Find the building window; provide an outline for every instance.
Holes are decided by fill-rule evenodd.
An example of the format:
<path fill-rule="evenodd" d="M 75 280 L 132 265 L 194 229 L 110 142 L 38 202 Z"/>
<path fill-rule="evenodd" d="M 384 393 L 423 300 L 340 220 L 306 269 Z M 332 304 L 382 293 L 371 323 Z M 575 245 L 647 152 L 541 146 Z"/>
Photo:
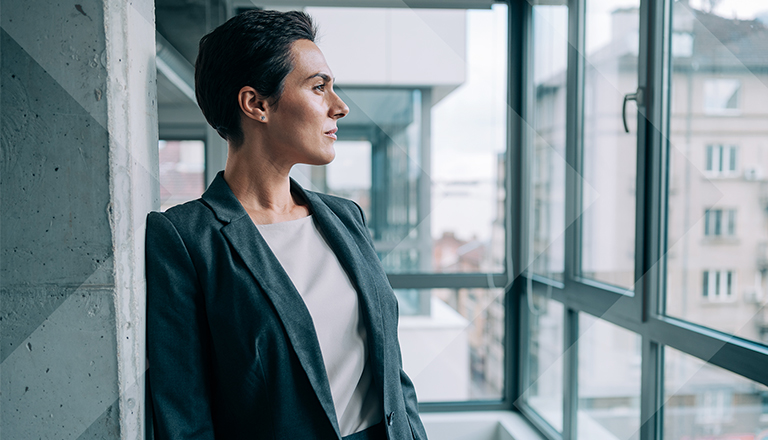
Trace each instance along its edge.
<path fill-rule="evenodd" d="M 706 153 L 706 171 L 715 175 L 723 175 L 734 174 L 736 171 L 737 151 L 737 147 L 733 145 L 708 145 Z"/>
<path fill-rule="evenodd" d="M 703 284 L 702 293 L 704 297 L 711 301 L 723 301 L 732 299 L 735 288 L 735 271 L 711 271 L 707 270 L 703 272 Z"/>
<path fill-rule="evenodd" d="M 736 213 L 736 209 L 707 209 L 705 212 L 704 222 L 705 236 L 713 237 L 722 236 L 735 236 Z"/>
<path fill-rule="evenodd" d="M 727 79 L 717 78 L 715 79 L 706 79 L 704 85 L 704 111 L 708 114 L 728 114 L 738 113 L 741 87 L 741 82 L 737 79 Z"/>

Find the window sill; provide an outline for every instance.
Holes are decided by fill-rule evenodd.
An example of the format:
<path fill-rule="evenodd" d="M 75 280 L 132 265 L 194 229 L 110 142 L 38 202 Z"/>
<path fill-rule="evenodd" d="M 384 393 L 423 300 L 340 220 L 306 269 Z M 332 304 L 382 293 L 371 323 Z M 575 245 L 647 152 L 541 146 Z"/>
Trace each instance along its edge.
<path fill-rule="evenodd" d="M 740 244 L 740 240 L 735 236 L 721 235 L 719 236 L 713 235 L 709 236 L 706 236 L 702 239 L 701 244 L 706 245 L 736 245 Z"/>
<path fill-rule="evenodd" d="M 711 299 L 705 298 L 701 302 L 703 306 L 710 306 L 710 305 L 714 306 L 731 305 L 737 305 L 736 297 L 724 297 L 726 298 Z"/>
<path fill-rule="evenodd" d="M 532 428 L 526 420 L 520 414 L 508 411 L 476 411 L 472 412 L 447 412 L 421 413 L 421 418 L 430 439 L 445 440 L 545 440 L 542 436 Z"/>
<path fill-rule="evenodd" d="M 726 180 L 743 181 L 743 174 L 736 171 L 720 171 L 722 172 L 708 170 L 703 172 L 703 180 Z"/>

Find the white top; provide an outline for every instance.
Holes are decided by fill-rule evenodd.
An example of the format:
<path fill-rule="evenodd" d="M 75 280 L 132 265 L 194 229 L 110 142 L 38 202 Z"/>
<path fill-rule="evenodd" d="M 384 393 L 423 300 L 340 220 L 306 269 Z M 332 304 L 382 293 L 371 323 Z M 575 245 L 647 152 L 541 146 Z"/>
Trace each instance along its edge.
<path fill-rule="evenodd" d="M 356 291 L 337 258 L 316 227 L 311 215 L 302 219 L 256 226 L 266 241 L 304 300 L 313 320 L 330 386 L 341 435 L 345 436 L 362 430 L 379 422 L 383 412 L 378 394 L 373 386 L 372 373 L 368 360 L 367 334 Z"/>

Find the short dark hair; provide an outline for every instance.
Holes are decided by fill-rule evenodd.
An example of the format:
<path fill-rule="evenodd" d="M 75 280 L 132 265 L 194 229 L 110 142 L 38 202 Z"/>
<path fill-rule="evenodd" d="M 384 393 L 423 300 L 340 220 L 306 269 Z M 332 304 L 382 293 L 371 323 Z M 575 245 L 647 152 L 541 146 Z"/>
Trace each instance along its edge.
<path fill-rule="evenodd" d="M 244 142 L 237 94 L 243 86 L 251 86 L 261 95 L 276 105 L 283 91 L 284 80 L 293 68 L 293 60 L 290 50 L 293 43 L 300 39 L 315 41 L 317 31 L 310 16 L 300 11 L 283 12 L 259 10 L 249 10 L 235 16 L 202 38 L 199 45 L 199 50 L 195 65 L 195 91 L 198 104 L 209 124 L 218 132 L 221 137 L 237 146 Z"/>

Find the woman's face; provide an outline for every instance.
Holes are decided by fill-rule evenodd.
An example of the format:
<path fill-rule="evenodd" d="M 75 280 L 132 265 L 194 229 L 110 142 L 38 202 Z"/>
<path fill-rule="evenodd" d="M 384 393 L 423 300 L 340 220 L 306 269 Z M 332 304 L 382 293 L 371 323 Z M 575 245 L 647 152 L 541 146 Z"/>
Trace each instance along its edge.
<path fill-rule="evenodd" d="M 349 113 L 348 107 L 333 90 L 333 76 L 320 49 L 311 41 L 302 39 L 294 42 L 291 49 L 295 68 L 285 77 L 283 93 L 277 105 L 268 112 L 266 121 L 270 150 L 289 163 L 302 163 L 314 165 L 323 165 L 331 162 L 335 156 L 333 144 L 336 139 L 337 120 Z"/>

